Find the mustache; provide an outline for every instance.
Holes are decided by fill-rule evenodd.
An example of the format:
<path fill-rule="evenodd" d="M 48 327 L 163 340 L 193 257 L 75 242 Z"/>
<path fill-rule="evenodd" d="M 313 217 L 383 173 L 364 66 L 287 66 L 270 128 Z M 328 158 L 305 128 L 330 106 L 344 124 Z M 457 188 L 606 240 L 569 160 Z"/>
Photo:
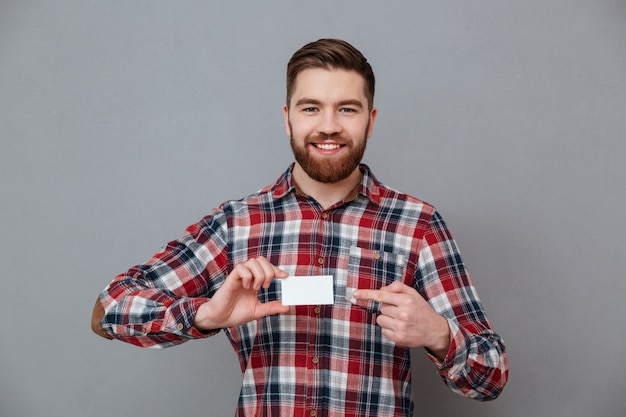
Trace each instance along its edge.
<path fill-rule="evenodd" d="M 315 143 L 328 141 L 332 141 L 341 144 L 348 144 L 352 142 L 350 138 L 346 136 L 339 134 L 317 134 L 306 137 L 306 143 Z"/>

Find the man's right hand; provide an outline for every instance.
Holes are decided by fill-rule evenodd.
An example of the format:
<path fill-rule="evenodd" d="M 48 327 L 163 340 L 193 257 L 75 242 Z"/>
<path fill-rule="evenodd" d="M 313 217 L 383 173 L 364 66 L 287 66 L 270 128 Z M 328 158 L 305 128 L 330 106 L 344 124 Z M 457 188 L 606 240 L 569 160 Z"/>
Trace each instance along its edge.
<path fill-rule="evenodd" d="M 205 331 L 240 325 L 267 316 L 289 312 L 289 306 L 285 306 L 279 301 L 273 301 L 262 304 L 258 299 L 258 291 L 262 288 L 268 289 L 274 278 L 286 278 L 288 274 L 274 266 L 265 257 L 259 257 L 238 265 L 233 270 L 227 277 L 224 283 L 218 290 L 211 299 L 200 306 L 194 320 L 194 326 L 201 331 Z"/>

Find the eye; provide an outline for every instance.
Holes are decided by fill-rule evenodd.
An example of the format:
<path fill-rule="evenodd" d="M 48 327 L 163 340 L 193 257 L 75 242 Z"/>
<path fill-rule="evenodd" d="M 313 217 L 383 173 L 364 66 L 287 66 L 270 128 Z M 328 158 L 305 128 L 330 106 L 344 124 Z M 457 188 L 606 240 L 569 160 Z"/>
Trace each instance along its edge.
<path fill-rule="evenodd" d="M 306 107 L 302 109 L 303 112 L 308 113 L 312 113 L 317 111 L 318 109 L 314 107 Z"/>
<path fill-rule="evenodd" d="M 357 111 L 353 108 L 352 108 L 344 107 L 346 108 L 341 108 L 339 111 L 343 113 L 354 113 Z"/>

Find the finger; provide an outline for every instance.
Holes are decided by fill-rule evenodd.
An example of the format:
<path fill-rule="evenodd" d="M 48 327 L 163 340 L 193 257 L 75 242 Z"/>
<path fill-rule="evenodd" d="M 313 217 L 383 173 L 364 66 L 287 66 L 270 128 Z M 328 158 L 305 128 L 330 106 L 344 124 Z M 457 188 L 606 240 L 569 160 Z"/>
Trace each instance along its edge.
<path fill-rule="evenodd" d="M 399 297 L 395 299 L 395 304 L 399 306 L 404 305 L 405 303 L 414 305 L 420 307 L 424 307 L 425 305 L 429 305 L 428 301 L 413 287 L 407 285 L 400 281 L 394 281 L 393 283 L 380 289 L 382 291 L 395 294 Z"/>
<path fill-rule="evenodd" d="M 266 258 L 262 257 L 257 259 L 264 271 L 264 279 L 261 283 L 262 288 L 267 288 L 271 285 L 272 281 L 278 273 L 282 272 L 282 271 L 269 262 Z"/>
<path fill-rule="evenodd" d="M 257 261 L 264 271 L 264 279 L 261 285 L 264 288 L 269 288 L 274 278 L 285 278 L 289 276 L 289 274 L 274 265 L 270 262 L 264 257 L 258 257 Z"/>
<path fill-rule="evenodd" d="M 383 295 L 382 295 L 380 290 L 375 290 L 357 289 L 357 290 L 353 292 L 353 297 L 358 300 L 365 300 L 376 301 L 380 302 Z"/>
<path fill-rule="evenodd" d="M 398 344 L 405 344 L 405 337 L 396 325 L 398 323 L 394 320 L 384 316 L 378 316 L 376 320 L 377 324 L 380 326 L 382 334 L 389 339 Z"/>
<path fill-rule="evenodd" d="M 376 317 L 376 323 L 381 327 L 385 329 L 393 330 L 395 321 L 393 318 L 384 314 L 381 314 Z"/>
<path fill-rule="evenodd" d="M 397 313 L 399 309 L 397 306 L 390 304 L 382 304 L 379 310 L 381 315 L 383 315 L 394 319 L 398 317 Z"/>
<path fill-rule="evenodd" d="M 358 300 L 368 300 L 377 302 L 387 304 L 397 305 L 399 294 L 391 291 L 377 290 L 366 290 L 358 289 L 353 294 L 354 298 Z"/>
<path fill-rule="evenodd" d="M 264 288 L 269 288 L 274 278 L 278 277 L 283 279 L 289 275 L 275 266 L 271 263 L 264 257 L 260 257 L 256 258 L 256 262 L 260 267 L 262 269 L 263 273 L 255 277 L 255 289 Z"/>
<path fill-rule="evenodd" d="M 400 321 L 383 315 L 379 315 L 376 320 L 377 324 L 381 327 L 381 331 L 383 335 L 398 344 L 405 346 L 410 346 L 410 340 L 415 340 L 415 336 L 410 336 L 406 324 Z M 415 346 L 420 345 L 421 342 L 417 342 Z"/>
<path fill-rule="evenodd" d="M 236 265 L 232 272 L 229 276 L 233 276 L 235 278 L 241 281 L 241 285 L 246 289 L 250 288 L 250 285 L 253 277 L 252 272 L 245 266 L 241 264 Z"/>
<path fill-rule="evenodd" d="M 409 294 L 413 291 L 415 291 L 414 288 L 408 286 L 401 281 L 397 280 L 390 284 L 383 286 L 378 290 L 357 290 L 354 294 L 355 298 L 360 299 L 376 301 L 381 302 L 385 302 L 389 299 L 387 294 L 399 294 L 403 293 L 405 294 Z"/>
<path fill-rule="evenodd" d="M 273 268 L 269 267 L 269 262 L 262 258 L 256 259 L 250 259 L 244 264 L 246 268 L 248 268 L 252 274 L 251 285 L 253 289 L 258 290 L 264 283 L 268 275 L 273 278 Z"/>
<path fill-rule="evenodd" d="M 262 256 L 257 258 L 256 259 L 258 263 L 263 267 L 267 276 L 273 278 L 286 278 L 289 274 L 271 263 L 268 259 Z"/>
<path fill-rule="evenodd" d="M 404 345 L 403 340 L 395 331 L 389 329 L 383 328 L 382 329 L 381 333 L 387 338 L 399 345 Z"/>

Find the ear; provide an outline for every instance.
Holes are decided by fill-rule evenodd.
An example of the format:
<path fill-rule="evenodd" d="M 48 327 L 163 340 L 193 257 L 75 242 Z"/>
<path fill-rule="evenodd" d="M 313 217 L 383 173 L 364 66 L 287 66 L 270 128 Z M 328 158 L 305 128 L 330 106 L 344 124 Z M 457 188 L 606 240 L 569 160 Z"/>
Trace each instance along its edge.
<path fill-rule="evenodd" d="M 376 108 L 372 108 L 370 112 L 370 116 L 368 129 L 367 134 L 367 138 L 370 138 L 373 132 L 374 127 L 377 115 L 377 110 Z"/>
<path fill-rule="evenodd" d="M 287 105 L 284 105 L 283 109 L 284 117 L 285 130 L 288 137 L 291 137 L 291 129 L 289 123 L 289 109 Z"/>

